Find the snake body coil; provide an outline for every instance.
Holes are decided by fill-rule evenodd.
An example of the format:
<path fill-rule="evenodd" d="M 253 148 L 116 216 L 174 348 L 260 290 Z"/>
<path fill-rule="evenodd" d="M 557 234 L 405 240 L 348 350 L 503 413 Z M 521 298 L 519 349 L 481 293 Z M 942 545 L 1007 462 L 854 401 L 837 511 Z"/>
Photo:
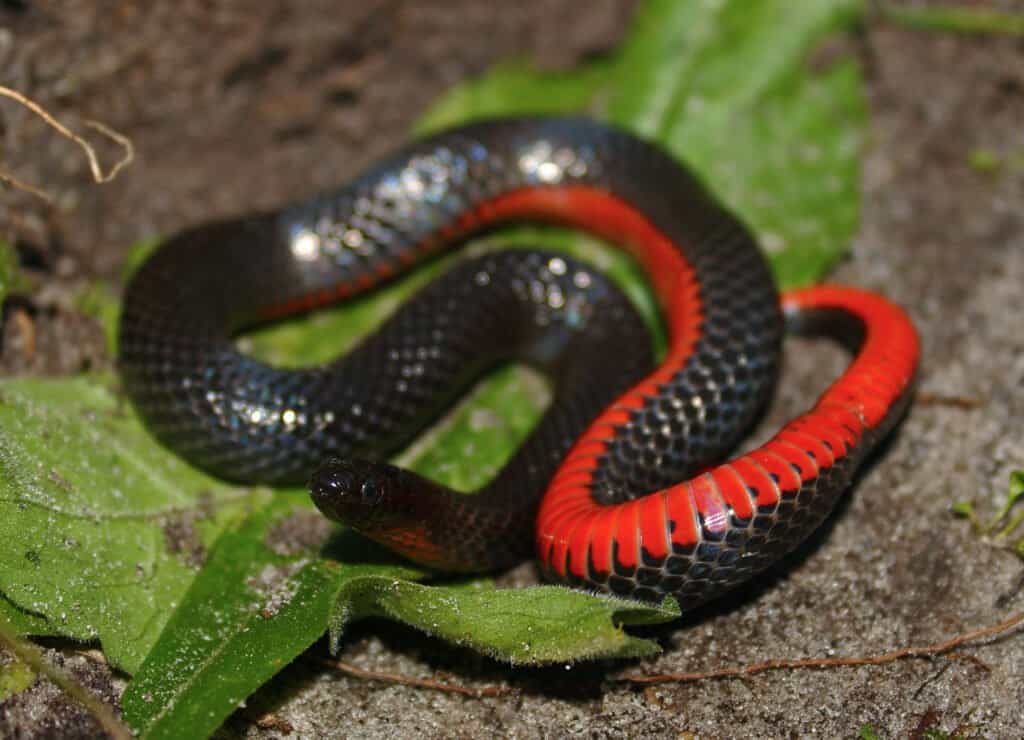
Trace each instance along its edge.
<path fill-rule="evenodd" d="M 411 144 L 338 191 L 282 211 L 201 227 L 174 237 L 142 266 L 128 287 L 120 330 L 121 366 L 126 388 L 155 435 L 196 464 L 230 480 L 284 483 L 313 479 L 313 500 L 325 512 L 418 561 L 449 570 L 489 570 L 513 564 L 534 547 L 546 572 L 573 583 L 647 599 L 675 594 L 685 608 L 695 606 L 760 571 L 811 533 L 832 508 L 864 454 L 895 423 L 907 401 L 918 354 L 915 331 L 901 310 L 874 294 L 827 286 L 778 297 L 765 260 L 747 230 L 672 158 L 650 143 L 584 118 L 521 118 L 472 124 Z M 463 264 L 397 311 L 381 330 L 331 365 L 298 370 L 273 369 L 237 352 L 230 337 L 248 326 L 361 293 L 479 229 L 510 220 L 554 221 L 586 229 L 628 249 L 647 273 L 661 306 L 668 334 L 667 354 L 655 369 L 640 319 L 617 290 L 587 266 L 540 251 L 490 255 Z M 531 436 L 489 485 L 469 497 L 375 460 L 404 445 L 486 369 L 510 359 L 544 369 L 554 380 L 555 399 Z M 851 367 L 817 404 L 758 450 L 722 464 L 768 398 L 775 383 L 784 316 L 797 329 L 838 333 L 859 351 Z"/>

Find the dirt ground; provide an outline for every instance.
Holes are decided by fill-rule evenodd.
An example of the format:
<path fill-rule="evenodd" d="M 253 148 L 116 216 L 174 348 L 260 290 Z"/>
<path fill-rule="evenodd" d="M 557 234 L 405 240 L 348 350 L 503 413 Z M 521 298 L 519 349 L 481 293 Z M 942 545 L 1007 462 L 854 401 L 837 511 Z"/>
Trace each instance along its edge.
<path fill-rule="evenodd" d="M 883 291 L 909 308 L 924 338 L 921 390 L 928 395 L 973 400 L 965 406 L 921 401 L 822 533 L 752 588 L 651 633 L 667 650 L 659 658 L 632 664 L 598 664 L 516 671 L 379 621 L 356 626 L 345 639 L 342 658 L 360 668 L 423 676 L 446 672 L 465 685 L 505 683 L 520 690 L 515 696 L 475 699 L 349 678 L 300 659 L 252 698 L 222 729 L 223 737 L 619 737 L 852 737 L 867 723 L 882 737 L 922 737 L 931 729 L 968 737 L 1013 738 L 1024 734 L 1024 636 L 1020 631 L 961 651 L 960 656 L 839 670 L 765 673 L 751 678 L 636 689 L 614 681 L 616 674 L 691 671 L 782 658 L 876 654 L 904 645 L 931 643 L 1024 610 L 1022 561 L 976 534 L 948 511 L 955 501 L 972 501 L 991 514 L 1012 470 L 1024 467 L 1024 330 L 1024 40 L 916 32 L 871 21 L 851 43 L 863 60 L 871 110 L 863 173 L 864 210 L 860 234 L 834 279 Z M 71 297 L 83 280 L 117 280 L 129 244 L 217 216 L 281 203 L 340 182 L 401 140 L 422 109 L 453 83 L 511 55 L 524 55 L 546 66 L 566 67 L 609 49 L 618 40 L 635 3 L 592 0 L 583 14 L 572 0 L 490 4 L 474 0 L 305 2 L 66 0 L 0 3 L 0 81 L 33 96 L 70 124 L 97 117 L 133 138 L 136 162 L 109 186 L 93 187 L 79 152 L 11 103 L 0 103 L 0 159 L 7 170 L 55 195 L 55 209 L 11 190 L 0 200 L 0 234 L 14 242 L 32 280 L 31 291 L 5 306 L 0 371 L 57 373 L 108 363 L 98 326 L 75 311 Z M 0 706 L 0 736 L 90 736 L 94 729 L 45 683 Z M 783 388 L 764 429 L 805 406 L 822 377 L 842 367 L 842 354 L 801 344 L 788 356 Z M 108 698 L 124 685 L 78 655 L 67 665 Z M 1024 13 L 1024 2 L 988 3 Z"/>

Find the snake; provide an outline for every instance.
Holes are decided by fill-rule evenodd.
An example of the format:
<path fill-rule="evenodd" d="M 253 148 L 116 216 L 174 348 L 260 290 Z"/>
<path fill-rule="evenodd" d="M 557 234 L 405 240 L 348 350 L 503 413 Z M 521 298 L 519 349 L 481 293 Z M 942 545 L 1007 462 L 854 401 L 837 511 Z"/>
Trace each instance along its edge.
<path fill-rule="evenodd" d="M 494 572 L 535 556 L 545 577 L 583 588 L 652 602 L 673 596 L 684 610 L 703 604 L 768 568 L 810 536 L 830 514 L 864 460 L 902 417 L 910 401 L 920 353 L 918 335 L 905 310 L 875 292 L 825 284 L 779 293 L 766 257 L 748 227 L 712 194 L 688 167 L 652 141 L 592 118 L 565 116 L 525 116 L 476 121 L 413 141 L 372 165 L 346 184 L 289 206 L 198 225 L 169 238 L 137 269 L 126 287 L 119 327 L 119 367 L 125 389 L 147 427 L 161 442 L 201 469 L 236 483 L 306 484 L 321 512 L 417 563 L 448 572 Z M 247 329 L 365 294 L 462 244 L 472 235 L 512 222 L 537 222 L 578 228 L 628 251 L 650 283 L 665 331 L 665 350 L 656 357 L 647 325 L 620 288 L 583 260 L 543 249 L 516 249 L 470 256 L 400 306 L 371 334 L 330 363 L 296 368 L 276 367 L 244 353 L 236 338 Z M 385 461 L 438 419 L 485 374 L 509 361 L 531 365 L 550 378 L 553 399 L 528 436 L 490 481 L 475 492 L 458 491 Z M 739 455 L 736 450 L 775 392 L 785 332 L 834 338 L 853 353 L 849 365 L 813 405 L 762 445 Z"/>

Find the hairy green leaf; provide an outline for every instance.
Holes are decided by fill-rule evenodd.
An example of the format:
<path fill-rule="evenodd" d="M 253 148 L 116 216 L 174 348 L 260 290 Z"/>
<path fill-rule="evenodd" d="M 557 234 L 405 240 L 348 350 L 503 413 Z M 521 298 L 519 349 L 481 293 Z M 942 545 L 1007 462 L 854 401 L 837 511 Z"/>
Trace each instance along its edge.
<path fill-rule="evenodd" d="M 660 607 L 551 587 L 498 591 L 486 579 L 431 587 L 412 582 L 429 574 L 400 560 L 382 548 L 348 531 L 338 532 L 323 549 L 330 559 L 318 559 L 308 546 L 283 555 L 272 543 L 274 530 L 288 531 L 288 519 L 311 516 L 298 493 L 284 494 L 243 525 L 224 534 L 122 699 L 126 720 L 145 738 L 173 738 L 186 726 L 194 734 L 209 734 L 255 689 L 321 636 L 329 622 L 334 646 L 348 623 L 374 615 L 403 622 L 424 632 L 516 664 L 538 664 L 579 660 L 589 657 L 630 657 L 658 652 L 655 642 L 626 635 L 621 626 L 661 623 L 679 616 L 678 606 L 670 600 Z"/>
<path fill-rule="evenodd" d="M 225 534 L 217 542 L 208 561 L 168 623 L 166 629 L 121 699 L 126 719 L 136 731 L 148 738 L 177 738 L 186 727 L 193 736 L 211 734 L 248 695 L 323 635 L 341 580 L 359 569 L 317 558 L 317 542 L 290 543 L 286 533 L 307 526 L 312 513 L 304 492 L 279 493 L 273 503 Z M 409 567 L 377 565 L 376 570 L 393 578 L 413 578 L 419 573 Z"/>
<path fill-rule="evenodd" d="M 349 619 L 364 616 L 379 616 L 403 622 L 426 633 L 510 663 L 535 665 L 583 660 L 588 658 L 635 657 L 661 652 L 656 642 L 631 636 L 622 630 L 622 626 L 655 624 L 671 621 L 680 615 L 678 604 L 669 597 L 659 607 L 608 596 L 592 595 L 555 586 L 543 586 L 521 589 L 496 589 L 484 582 L 472 582 L 451 586 L 430 586 L 373 575 L 350 581 L 338 595 L 347 610 L 337 615 L 332 625 L 334 640 Z"/>
<path fill-rule="evenodd" d="M 168 454 L 152 440 L 132 412 L 99 381 L 84 378 L 65 380 L 20 379 L 0 381 L 0 564 L 0 587 L 5 611 L 17 627 L 84 640 L 99 640 L 112 664 L 131 673 L 140 664 L 196 572 L 203 553 L 229 521 L 268 497 L 269 493 L 228 487 L 203 475 Z"/>

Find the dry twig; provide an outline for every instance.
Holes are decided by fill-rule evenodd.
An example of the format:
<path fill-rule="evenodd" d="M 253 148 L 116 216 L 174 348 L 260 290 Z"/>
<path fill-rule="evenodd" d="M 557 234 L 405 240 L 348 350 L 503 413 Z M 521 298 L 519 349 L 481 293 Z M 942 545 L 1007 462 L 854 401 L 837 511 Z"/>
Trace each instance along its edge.
<path fill-rule="evenodd" d="M 348 675 L 359 678 L 434 690 L 473 697 L 477 698 L 499 696 L 515 693 L 515 689 L 511 687 L 501 686 L 471 687 L 428 679 L 423 679 L 385 672 L 365 670 L 339 660 L 319 659 L 322 664 L 340 671 Z"/>
<path fill-rule="evenodd" d="M 70 130 L 39 104 L 17 91 L 5 86 L 0 85 L 0 95 L 14 100 L 35 114 L 64 137 L 74 142 L 85 152 L 93 179 L 97 184 L 109 182 L 134 159 L 134 148 L 129 138 L 98 121 L 85 119 L 84 124 L 113 140 L 123 148 L 124 154 L 107 172 L 103 171 L 94 149 L 84 138 Z M 0 180 L 15 188 L 25 191 L 52 204 L 52 197 L 43 191 L 19 180 L 10 174 L 0 171 Z"/>
<path fill-rule="evenodd" d="M 48 204 L 52 205 L 53 201 L 52 197 L 47 193 L 35 187 L 16 178 L 12 175 L 6 172 L 0 171 L 0 181 L 12 187 L 26 192 L 45 201 Z"/>
<path fill-rule="evenodd" d="M 963 410 L 971 410 L 979 408 L 984 405 L 984 400 L 972 397 L 950 396 L 921 391 L 916 394 L 915 403 L 927 406 L 942 406 L 955 408 Z"/>
<path fill-rule="evenodd" d="M 722 678 L 740 678 L 770 670 L 818 668 L 846 666 L 880 665 L 911 657 L 932 657 L 947 653 L 965 643 L 1005 633 L 1024 622 L 1024 611 L 995 625 L 961 634 L 943 642 L 931 645 L 905 647 L 882 655 L 857 657 L 786 660 L 772 660 L 748 665 L 688 673 L 647 675 L 629 674 L 621 676 L 615 680 L 636 684 L 682 683 Z"/>

